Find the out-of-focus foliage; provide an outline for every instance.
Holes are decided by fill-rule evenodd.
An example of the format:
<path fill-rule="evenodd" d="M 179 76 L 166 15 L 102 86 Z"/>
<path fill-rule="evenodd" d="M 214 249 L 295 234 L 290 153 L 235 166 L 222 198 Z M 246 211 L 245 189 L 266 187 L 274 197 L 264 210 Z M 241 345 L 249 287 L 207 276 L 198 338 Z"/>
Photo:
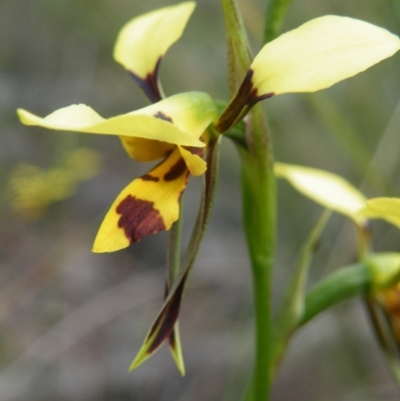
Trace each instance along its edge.
<path fill-rule="evenodd" d="M 43 216 L 43 214 L 48 206 L 55 202 L 61 201 L 70 197 L 74 194 L 79 183 L 91 178 L 98 173 L 100 158 L 98 153 L 92 150 L 84 148 L 78 148 L 67 155 L 64 161 L 61 165 L 46 170 L 30 164 L 22 163 L 18 165 L 11 171 L 8 184 L 9 200 L 12 209 L 23 217 L 30 220 L 35 220 Z"/>
<path fill-rule="evenodd" d="M 79 135 L 21 126 L 14 111 L 19 106 L 41 115 L 74 103 L 87 103 L 106 117 L 144 107 L 146 102 L 124 69 L 111 59 L 115 38 L 121 26 L 136 15 L 166 5 L 164 0 L 109 0 L 1 0 L 0 9 L 0 400 L 10 401 L 208 400 L 234 399 L 243 389 L 251 359 L 252 330 L 250 276 L 241 224 L 238 159 L 234 148 L 227 140 L 223 146 L 221 179 L 211 223 L 184 302 L 180 323 L 187 375 L 182 379 L 172 366 L 166 349 L 132 374 L 126 371 L 162 301 L 166 240 L 166 235 L 148 238 L 124 251 L 108 255 L 94 255 L 90 251 L 97 229 L 117 192 L 150 167 L 134 163 L 125 154 L 117 138 Z M 366 72 L 321 93 L 306 95 L 285 95 L 265 101 L 277 160 L 327 170 L 342 175 L 367 196 L 400 196 L 399 168 L 400 164 L 400 58 L 399 54 Z M 353 300 L 318 319 L 296 337 L 274 388 L 274 399 L 308 401 L 340 401 L 398 400 L 399 395 L 386 370 L 360 304 Z M 171 48 L 161 67 L 162 84 L 167 95 L 195 89 L 208 92 L 215 98 L 228 100 L 228 91 L 225 42 L 222 14 L 218 0 L 201 0 L 181 40 Z M 15 202 L 10 204 L 10 181 L 25 164 L 24 180 L 31 173 L 38 178 L 60 169 L 65 172 L 68 158 L 83 147 L 102 155 L 102 171 L 91 179 L 87 162 L 83 167 L 69 168 L 87 176 L 75 176 L 73 195 L 39 207 L 40 194 L 28 196 L 20 187 L 16 191 L 28 199 L 29 214 L 44 211 L 34 222 L 14 210 Z M 279 292 L 293 268 L 298 250 L 320 213 L 320 208 L 293 190 L 286 182 L 279 182 L 279 242 L 275 280 L 275 291 Z M 382 26 L 400 35 L 400 16 L 393 0 L 303 0 L 293 2 L 282 30 L 290 30 L 310 19 L 327 14 L 349 15 Z M 354 262 L 355 236 L 352 225 L 336 215 L 328 224 L 311 269 L 312 282 L 340 265 Z M 240 1 L 255 53 L 260 49 L 265 0 L 244 0 Z M 399 231 L 382 222 L 372 223 L 377 251 L 399 251 Z M 185 233 L 190 231 L 201 181 L 193 178 L 185 197 Z M 71 190 L 65 181 L 61 188 L 65 195 Z"/>

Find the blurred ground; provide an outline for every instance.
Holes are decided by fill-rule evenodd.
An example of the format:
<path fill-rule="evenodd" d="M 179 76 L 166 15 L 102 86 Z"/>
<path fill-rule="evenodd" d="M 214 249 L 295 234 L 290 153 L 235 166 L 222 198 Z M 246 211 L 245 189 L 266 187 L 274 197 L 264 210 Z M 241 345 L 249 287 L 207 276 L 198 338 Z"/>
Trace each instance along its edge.
<path fill-rule="evenodd" d="M 119 28 L 132 17 L 169 3 L 158 0 L 34 0 L 1 0 L 0 5 L 0 401 L 159 401 L 236 400 L 246 384 L 246 373 L 252 361 L 252 318 L 250 274 L 241 227 L 238 159 L 231 143 L 224 143 L 221 178 L 212 220 L 186 296 L 180 320 L 187 375 L 181 378 L 165 348 L 132 374 L 126 371 L 162 301 L 166 233 L 148 238 L 124 251 L 108 255 L 91 254 L 90 249 L 99 224 L 119 190 L 149 167 L 130 162 L 116 138 L 54 132 L 20 125 L 14 111 L 19 106 L 41 115 L 74 103 L 89 104 L 103 116 L 112 116 L 147 105 L 127 73 L 112 60 L 112 49 Z M 285 95 L 267 102 L 277 160 L 322 168 L 341 174 L 363 189 L 368 196 L 400 195 L 398 138 L 400 134 L 400 58 L 399 54 L 361 75 L 325 91 L 310 95 Z M 400 395 L 385 367 L 359 299 L 339 307 L 316 320 L 296 336 L 275 386 L 274 400 L 339 401 L 398 400 Z M 217 98 L 227 99 L 225 39 L 219 1 L 201 0 L 181 40 L 169 52 L 162 65 L 161 76 L 166 94 L 202 89 Z M 82 170 L 101 168 L 97 175 L 70 188 L 70 197 L 48 206 L 44 200 L 39 215 L 18 211 L 9 184 L 22 163 L 44 170 L 62 168 L 71 154 L 82 147 L 96 152 L 102 166 L 82 165 Z M 292 190 L 287 184 L 279 183 L 279 237 L 274 290 L 279 296 L 292 268 L 301 243 L 321 210 Z M 307 20 L 327 13 L 361 18 L 400 34 L 400 8 L 395 0 L 327 0 L 294 1 L 283 30 L 294 28 Z M 340 217 L 334 217 L 325 233 L 313 267 L 312 283 L 337 266 L 355 260 L 353 228 Z M 255 51 L 259 49 L 264 1 L 241 1 Z M 399 233 L 385 224 L 374 224 L 376 250 L 400 251 Z M 193 178 L 185 198 L 185 232 L 188 237 L 197 209 L 201 180 Z M 37 195 L 30 195 L 28 182 L 21 192 L 37 202 Z"/>

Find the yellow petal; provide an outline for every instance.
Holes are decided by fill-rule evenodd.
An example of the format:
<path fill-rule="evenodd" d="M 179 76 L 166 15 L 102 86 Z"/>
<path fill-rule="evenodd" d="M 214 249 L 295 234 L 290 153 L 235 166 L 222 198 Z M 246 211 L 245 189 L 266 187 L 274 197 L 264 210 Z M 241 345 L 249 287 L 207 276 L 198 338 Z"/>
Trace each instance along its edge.
<path fill-rule="evenodd" d="M 135 18 L 123 27 L 118 36 L 114 51 L 114 58 L 128 70 L 144 80 L 150 75 L 156 73 L 158 63 L 172 44 L 176 42 L 181 36 L 189 18 L 195 7 L 195 2 L 186 2 L 180 4 L 159 9 Z"/>
<path fill-rule="evenodd" d="M 290 182 L 298 191 L 324 207 L 346 215 L 353 219 L 357 223 L 362 224 L 365 220 L 361 213 L 366 201 L 364 195 L 343 178 L 334 174 L 321 170 L 299 166 L 280 163 L 275 163 L 274 170 L 277 177 L 284 178 Z"/>
<path fill-rule="evenodd" d="M 168 230 L 179 217 L 179 199 L 187 184 L 189 172 L 177 148 L 167 158 L 148 173 L 129 184 L 119 195 L 112 205 L 102 223 L 94 243 L 93 252 L 112 252 L 124 248 L 150 234 L 154 234 L 162 230 Z"/>
<path fill-rule="evenodd" d="M 264 46 L 254 60 L 250 68 L 254 73 L 252 80 L 253 85 L 257 90 L 257 97 L 272 93 L 277 94 L 292 92 L 312 92 L 329 87 L 337 82 L 355 75 L 397 52 L 400 47 L 400 39 L 386 30 L 366 22 L 346 17 L 329 15 L 314 19 L 293 30 L 282 35 L 278 38 Z"/>
<path fill-rule="evenodd" d="M 366 206 L 362 211 L 364 215 L 368 218 L 379 218 L 384 220 L 400 228 L 400 198 L 391 198 L 383 197 L 381 198 L 376 198 L 370 199 L 366 202 Z"/>
<path fill-rule="evenodd" d="M 18 109 L 18 114 L 22 123 L 26 125 L 35 125 L 50 129 L 72 131 L 87 133 L 115 135 L 150 139 L 189 146 L 204 146 L 204 144 L 189 134 L 180 130 L 174 125 L 160 119 L 145 115 L 126 114 L 108 119 L 104 119 L 88 106 L 80 104 L 67 107 L 58 110 L 43 119 L 23 109 Z"/>

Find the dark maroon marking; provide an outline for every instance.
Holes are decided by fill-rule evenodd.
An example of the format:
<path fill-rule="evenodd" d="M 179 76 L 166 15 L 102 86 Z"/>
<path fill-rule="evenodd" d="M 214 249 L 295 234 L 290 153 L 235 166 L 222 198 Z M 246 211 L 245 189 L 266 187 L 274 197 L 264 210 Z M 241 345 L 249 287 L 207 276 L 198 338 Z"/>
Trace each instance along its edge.
<path fill-rule="evenodd" d="M 158 182 L 159 180 L 159 178 L 157 177 L 155 177 L 149 174 L 146 174 L 140 177 L 140 178 L 145 181 L 149 181 Z"/>
<path fill-rule="evenodd" d="M 153 353 L 170 335 L 176 322 L 178 317 L 184 289 L 187 278 L 187 272 L 182 278 L 172 297 L 163 310 L 152 327 L 147 338 L 151 338 L 151 337 L 157 330 L 157 333 L 149 348 L 148 353 L 149 354 Z"/>
<path fill-rule="evenodd" d="M 187 169 L 186 164 L 183 158 L 179 158 L 179 159 L 170 169 L 164 176 L 164 180 L 167 181 L 172 181 L 178 178 L 187 171 Z"/>
<path fill-rule="evenodd" d="M 176 331 L 172 330 L 169 336 L 168 341 L 169 339 L 169 343 L 171 347 L 171 348 L 175 350 L 176 346 L 176 341 L 175 332 Z"/>
<path fill-rule="evenodd" d="M 162 98 L 158 81 L 158 74 L 159 68 L 162 58 L 161 56 L 157 62 L 154 71 L 150 73 L 143 79 L 134 73 L 135 72 L 129 71 L 129 72 L 132 77 L 144 93 L 149 99 L 153 104 L 163 99 Z"/>
<path fill-rule="evenodd" d="M 273 92 L 259 96 L 257 94 L 257 88 L 254 88 L 253 85 L 252 78 L 255 72 L 251 69 L 249 69 L 237 93 L 220 117 L 217 124 L 216 129 L 221 133 L 227 131 L 236 121 L 242 112 L 244 108 L 248 107 L 248 110 L 258 102 L 271 97 L 275 94 Z"/>
<path fill-rule="evenodd" d="M 182 146 L 182 148 L 183 148 L 191 153 L 195 155 L 202 156 L 203 156 L 204 152 L 205 152 L 205 148 L 200 147 L 188 146 Z"/>
<path fill-rule="evenodd" d="M 118 222 L 118 227 L 123 228 L 126 236 L 130 241 L 132 243 L 137 242 L 147 235 L 154 234 L 165 229 L 165 226 L 162 218 L 159 212 L 153 207 L 154 203 L 149 201 L 141 200 L 129 195 L 116 207 L 116 212 L 121 215 L 121 216 Z"/>
<path fill-rule="evenodd" d="M 173 123 L 173 122 L 172 118 L 164 114 L 163 112 L 159 111 L 153 116 L 155 117 L 162 120 L 172 123 Z"/>

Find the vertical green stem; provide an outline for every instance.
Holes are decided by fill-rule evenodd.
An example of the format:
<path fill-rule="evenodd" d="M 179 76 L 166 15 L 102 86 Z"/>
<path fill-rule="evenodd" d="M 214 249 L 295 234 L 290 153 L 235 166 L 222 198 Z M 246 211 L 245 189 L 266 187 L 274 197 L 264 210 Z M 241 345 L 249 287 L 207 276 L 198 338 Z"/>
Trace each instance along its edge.
<path fill-rule="evenodd" d="M 265 401 L 269 400 L 271 381 L 271 343 L 272 339 L 271 314 L 271 276 L 275 243 L 276 196 L 272 149 L 267 127 L 266 118 L 260 104 L 253 106 L 246 124 L 246 146 L 240 150 L 242 159 L 242 188 L 244 225 L 251 262 L 253 277 L 255 312 L 255 357 L 252 380 L 245 398 L 249 401 Z M 221 0 L 225 21 L 227 36 L 230 92 L 233 97 L 238 86 L 242 81 L 251 62 L 250 48 L 237 0 Z"/>
<path fill-rule="evenodd" d="M 293 0 L 270 0 L 268 6 L 266 10 L 265 21 L 264 35 L 264 39 L 263 43 L 267 43 L 271 41 L 276 38 L 279 34 L 281 27 L 287 12 L 290 5 Z"/>
<path fill-rule="evenodd" d="M 252 381 L 246 400 L 250 401 L 265 401 L 269 399 L 271 380 L 271 367 L 272 359 L 271 344 L 272 336 L 271 281 L 275 243 L 276 219 L 276 200 L 275 179 L 272 167 L 272 152 L 267 133 L 265 121 L 261 107 L 256 106 L 250 115 L 249 134 L 249 151 L 242 150 L 242 180 L 244 225 L 252 268 L 255 310 L 255 360 Z"/>

